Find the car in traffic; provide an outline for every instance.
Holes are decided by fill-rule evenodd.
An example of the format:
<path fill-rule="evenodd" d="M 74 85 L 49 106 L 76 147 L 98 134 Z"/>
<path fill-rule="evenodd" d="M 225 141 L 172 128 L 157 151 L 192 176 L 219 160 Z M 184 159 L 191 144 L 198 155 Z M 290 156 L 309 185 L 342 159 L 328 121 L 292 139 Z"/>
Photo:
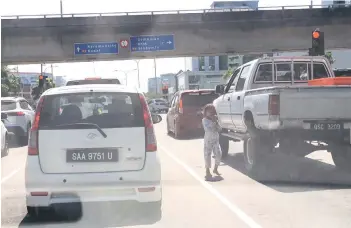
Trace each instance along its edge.
<path fill-rule="evenodd" d="M 169 105 L 166 100 L 162 99 L 152 99 L 148 101 L 148 103 L 149 107 L 152 112 L 160 113 L 162 112 L 167 113 L 169 108 Z"/>
<path fill-rule="evenodd" d="M 171 101 L 170 108 L 167 114 L 166 120 L 167 124 L 167 132 L 169 133 L 173 132 L 175 137 L 176 138 L 180 138 L 188 133 L 203 131 L 202 124 L 202 109 L 205 105 L 213 102 L 218 96 L 213 89 L 200 89 L 198 90 L 190 90 L 178 91 L 173 97 Z"/>
<path fill-rule="evenodd" d="M 160 115 L 152 115 L 149 110 L 144 95 L 136 89 L 131 89 L 121 85 L 76 85 L 54 88 L 44 92 L 39 100 L 35 115 L 35 120 L 30 131 L 27 161 L 25 171 L 25 182 L 27 209 L 30 216 L 39 216 L 43 208 L 52 208 L 60 215 L 60 205 L 73 202 L 136 201 L 147 208 L 156 210 L 161 213 L 162 196 L 161 191 L 161 170 L 153 124 L 160 122 L 162 119 Z M 99 112 L 94 111 L 98 106 Z"/>
<path fill-rule="evenodd" d="M 35 112 L 26 99 L 22 97 L 1 97 L 1 112 L 7 114 L 7 119 L 3 122 L 8 131 L 13 133 L 18 140 L 21 145 L 26 145 L 28 141 L 29 131 L 32 125 L 33 120 Z"/>

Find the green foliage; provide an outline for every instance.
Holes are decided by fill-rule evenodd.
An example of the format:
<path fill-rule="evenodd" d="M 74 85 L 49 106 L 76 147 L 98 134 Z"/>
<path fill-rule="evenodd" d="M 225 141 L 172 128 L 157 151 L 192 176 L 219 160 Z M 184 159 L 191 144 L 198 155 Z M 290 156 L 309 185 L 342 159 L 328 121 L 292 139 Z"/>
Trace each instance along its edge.
<path fill-rule="evenodd" d="M 229 68 L 223 76 L 223 79 L 228 80 L 232 75 L 234 71 L 234 69 L 230 68 Z"/>
<path fill-rule="evenodd" d="M 17 95 L 20 91 L 20 78 L 14 75 L 11 69 L 10 69 L 6 66 L 1 66 L 1 96 L 3 97 L 11 95 Z"/>
<path fill-rule="evenodd" d="M 324 56 L 329 60 L 330 64 L 336 63 L 335 62 L 335 60 L 332 55 L 332 52 L 328 51 L 330 52 L 326 52 Z"/>

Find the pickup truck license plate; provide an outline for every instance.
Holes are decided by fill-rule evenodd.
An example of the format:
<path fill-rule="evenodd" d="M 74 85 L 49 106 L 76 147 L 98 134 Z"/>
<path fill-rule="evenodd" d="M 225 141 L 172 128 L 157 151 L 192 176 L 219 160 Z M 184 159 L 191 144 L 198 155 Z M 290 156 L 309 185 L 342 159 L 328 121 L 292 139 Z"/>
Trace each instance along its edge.
<path fill-rule="evenodd" d="M 118 160 L 118 149 L 94 148 L 88 149 L 68 149 L 66 152 L 66 162 L 70 163 L 75 162 L 117 162 Z"/>
<path fill-rule="evenodd" d="M 311 129 L 319 131 L 326 131 L 324 130 L 328 131 L 332 130 L 336 131 L 338 130 L 342 130 L 343 126 L 341 123 L 311 123 Z"/>

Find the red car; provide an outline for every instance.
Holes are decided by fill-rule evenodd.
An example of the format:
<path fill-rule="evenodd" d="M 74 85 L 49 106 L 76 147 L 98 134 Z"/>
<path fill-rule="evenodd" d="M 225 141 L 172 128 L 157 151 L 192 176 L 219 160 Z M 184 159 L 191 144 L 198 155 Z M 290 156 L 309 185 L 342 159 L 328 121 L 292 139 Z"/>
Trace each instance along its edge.
<path fill-rule="evenodd" d="M 180 138 L 188 133 L 202 131 L 202 109 L 206 104 L 211 103 L 218 97 L 214 90 L 208 90 L 203 89 L 201 90 L 192 90 L 178 91 L 174 96 L 171 101 L 169 111 L 168 111 L 166 120 L 167 122 L 167 132 L 169 133 L 173 132 L 176 138 Z"/>

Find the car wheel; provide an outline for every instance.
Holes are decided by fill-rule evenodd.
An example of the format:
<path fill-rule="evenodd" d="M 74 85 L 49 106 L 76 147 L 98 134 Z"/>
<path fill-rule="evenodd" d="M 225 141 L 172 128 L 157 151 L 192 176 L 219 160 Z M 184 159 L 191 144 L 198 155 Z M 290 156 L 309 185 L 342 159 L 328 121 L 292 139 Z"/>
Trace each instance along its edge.
<path fill-rule="evenodd" d="M 169 135 L 171 132 L 169 128 L 169 124 L 168 119 L 167 117 L 166 120 L 167 124 L 166 122 L 167 128 L 167 134 Z"/>
<path fill-rule="evenodd" d="M 229 148 L 229 141 L 228 137 L 227 137 L 220 135 L 219 139 L 219 143 L 221 148 L 222 154 L 222 158 L 224 159 L 228 156 Z"/>
<path fill-rule="evenodd" d="M 29 123 L 27 126 L 27 134 L 26 135 L 21 137 L 20 140 L 21 145 L 27 145 L 28 143 L 29 134 L 31 126 Z"/>
<path fill-rule="evenodd" d="M 38 218 L 40 217 L 43 210 L 43 208 L 41 207 L 35 207 L 27 206 L 27 212 L 29 216 L 34 218 Z"/>
<path fill-rule="evenodd" d="M 175 121 L 174 128 L 174 136 L 176 139 L 180 139 L 181 136 L 176 122 Z"/>
<path fill-rule="evenodd" d="M 351 166 L 350 168 L 351 160 L 351 145 L 345 144 L 331 144 L 331 153 L 333 161 L 336 167 L 343 170 L 347 171 L 351 171 Z"/>
<path fill-rule="evenodd" d="M 4 148 L 1 152 L 2 152 L 2 157 L 7 156 L 9 153 L 9 137 L 7 133 L 6 133 L 5 137 Z"/>

